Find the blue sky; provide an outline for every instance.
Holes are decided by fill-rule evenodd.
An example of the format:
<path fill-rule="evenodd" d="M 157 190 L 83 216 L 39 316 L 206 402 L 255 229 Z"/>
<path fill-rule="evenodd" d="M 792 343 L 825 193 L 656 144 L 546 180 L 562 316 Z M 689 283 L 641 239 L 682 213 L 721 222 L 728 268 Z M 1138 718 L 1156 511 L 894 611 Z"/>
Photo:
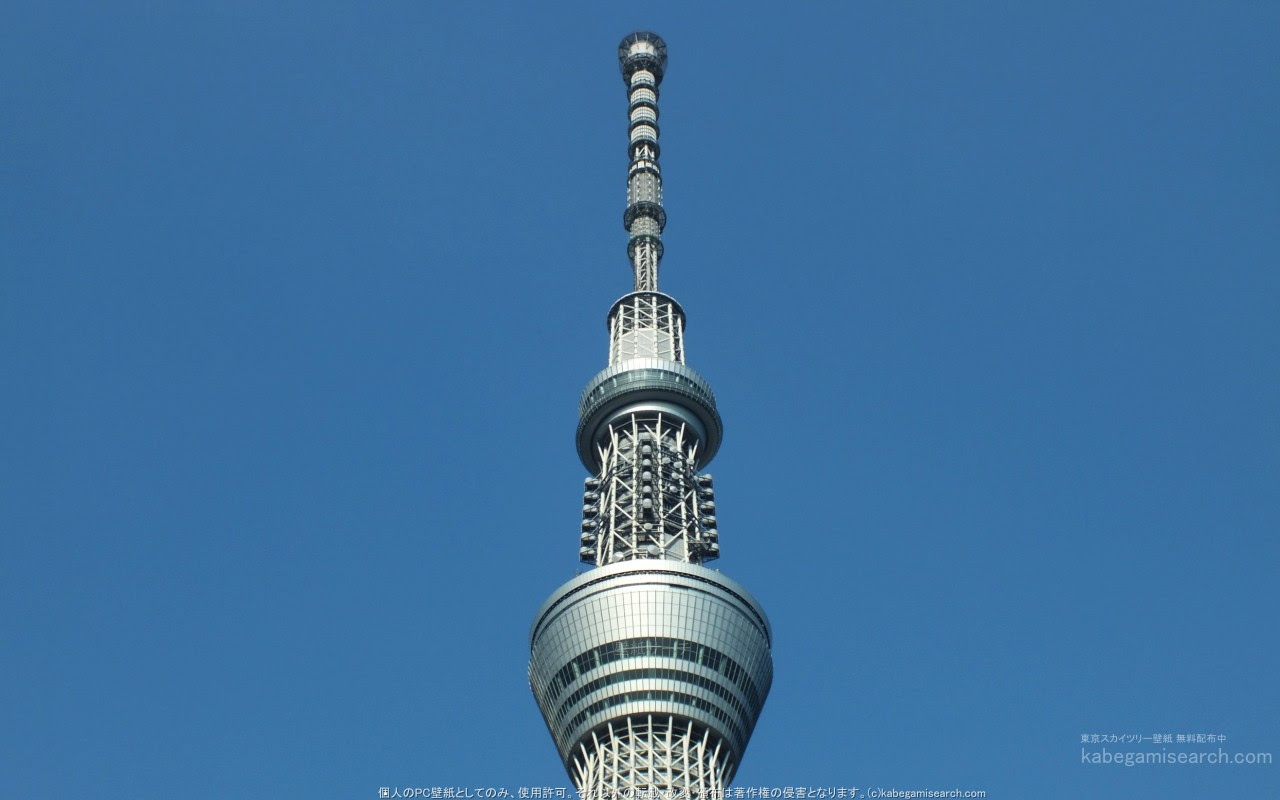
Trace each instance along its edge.
<path fill-rule="evenodd" d="M 7 4 L 0 42 L 0 275 L 0 428 L 6 456 L 0 464 L 0 797 L 376 798 L 379 787 L 568 786 L 525 682 L 528 622 L 545 595 L 575 572 L 581 467 L 572 448 L 578 391 L 606 361 L 605 311 L 630 283 L 625 251 L 625 93 L 614 58 L 618 39 L 638 27 L 660 32 L 672 52 L 660 106 L 668 223 L 662 284 L 689 312 L 688 361 L 714 383 L 727 429 L 715 473 L 725 572 L 753 589 L 773 619 L 776 680 L 736 785 L 986 789 L 992 798 L 1272 796 L 1280 785 L 1280 766 L 1082 766 L 1080 735 L 1215 734 L 1228 752 L 1280 752 L 1276 581 L 1280 523 L 1280 227 L 1280 7 L 1272 3 L 908 3 L 775 4 L 115 3 Z"/>

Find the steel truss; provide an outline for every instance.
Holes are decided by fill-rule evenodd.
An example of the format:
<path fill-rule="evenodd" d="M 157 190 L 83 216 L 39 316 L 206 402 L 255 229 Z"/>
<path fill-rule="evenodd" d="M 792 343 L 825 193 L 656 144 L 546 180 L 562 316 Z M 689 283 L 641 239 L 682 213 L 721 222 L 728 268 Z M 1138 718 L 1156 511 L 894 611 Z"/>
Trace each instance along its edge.
<path fill-rule="evenodd" d="M 688 798 L 719 797 L 732 774 L 733 766 L 729 753 L 709 730 L 673 716 L 646 715 L 611 721 L 603 730 L 592 733 L 590 749 L 584 741 L 574 757 L 574 775 L 578 790 L 585 800 L 610 800 L 638 790 L 682 792 Z"/>
<path fill-rule="evenodd" d="M 695 473 L 699 443 L 684 424 L 658 412 L 651 415 L 635 413 L 609 427 L 609 439 L 599 450 L 602 469 L 599 477 L 586 479 L 581 557 L 586 562 L 601 565 L 637 558 L 656 558 L 701 563 L 719 556 L 712 477 Z"/>
<path fill-rule="evenodd" d="M 684 320 L 683 310 L 669 297 L 653 291 L 631 293 L 615 304 L 609 317 L 610 339 L 609 363 L 613 364 L 630 359 L 650 357 L 685 363 L 683 338 Z"/>

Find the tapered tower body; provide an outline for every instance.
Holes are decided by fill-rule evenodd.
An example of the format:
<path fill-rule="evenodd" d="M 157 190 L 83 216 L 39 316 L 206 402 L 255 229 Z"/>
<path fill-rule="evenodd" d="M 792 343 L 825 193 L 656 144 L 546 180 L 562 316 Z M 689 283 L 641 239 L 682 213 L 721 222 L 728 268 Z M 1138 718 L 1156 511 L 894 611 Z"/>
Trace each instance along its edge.
<path fill-rule="evenodd" d="M 581 397 L 576 446 L 586 471 L 579 558 L 592 567 L 558 588 L 536 613 L 531 632 L 530 684 L 565 766 L 580 792 L 603 799 L 628 790 L 686 790 L 695 796 L 721 791 L 734 776 L 772 682 L 771 630 L 763 609 L 740 584 L 703 565 L 720 553 L 713 480 L 704 470 L 717 452 L 724 430 L 709 383 L 685 363 L 684 312 L 674 299 L 658 291 L 658 267 L 663 256 L 662 233 L 666 223 L 659 166 L 658 93 L 667 62 L 666 44 L 655 34 L 640 31 L 623 38 L 618 55 L 628 95 L 629 138 L 628 201 L 623 217 L 635 286 L 609 309 L 609 365 L 589 381 Z"/>

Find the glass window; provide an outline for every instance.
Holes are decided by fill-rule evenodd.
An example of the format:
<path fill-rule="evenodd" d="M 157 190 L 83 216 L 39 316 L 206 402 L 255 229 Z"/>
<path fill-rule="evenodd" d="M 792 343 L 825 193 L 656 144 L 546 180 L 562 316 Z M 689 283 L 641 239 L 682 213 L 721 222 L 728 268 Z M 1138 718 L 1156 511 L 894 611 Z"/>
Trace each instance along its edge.
<path fill-rule="evenodd" d="M 614 642 L 603 645 L 598 648 L 599 654 L 599 661 L 601 664 L 610 663 L 617 660 L 622 657 L 619 644 L 620 643 Z"/>

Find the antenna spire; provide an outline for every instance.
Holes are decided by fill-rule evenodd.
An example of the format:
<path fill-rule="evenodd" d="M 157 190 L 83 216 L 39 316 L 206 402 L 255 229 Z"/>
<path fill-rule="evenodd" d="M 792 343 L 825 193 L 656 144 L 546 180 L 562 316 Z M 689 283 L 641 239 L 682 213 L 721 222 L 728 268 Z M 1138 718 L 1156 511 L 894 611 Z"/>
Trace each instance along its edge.
<path fill-rule="evenodd" d="M 635 291 L 657 291 L 658 264 L 664 254 L 661 235 L 666 223 L 666 215 L 662 205 L 662 181 L 659 167 L 658 88 L 663 78 L 667 59 L 667 45 L 657 34 L 641 31 L 626 36 L 619 45 L 618 55 L 623 78 L 628 87 L 630 132 L 629 137 L 628 203 L 624 216 L 624 225 L 629 235 L 627 252 L 633 266 Z"/>

